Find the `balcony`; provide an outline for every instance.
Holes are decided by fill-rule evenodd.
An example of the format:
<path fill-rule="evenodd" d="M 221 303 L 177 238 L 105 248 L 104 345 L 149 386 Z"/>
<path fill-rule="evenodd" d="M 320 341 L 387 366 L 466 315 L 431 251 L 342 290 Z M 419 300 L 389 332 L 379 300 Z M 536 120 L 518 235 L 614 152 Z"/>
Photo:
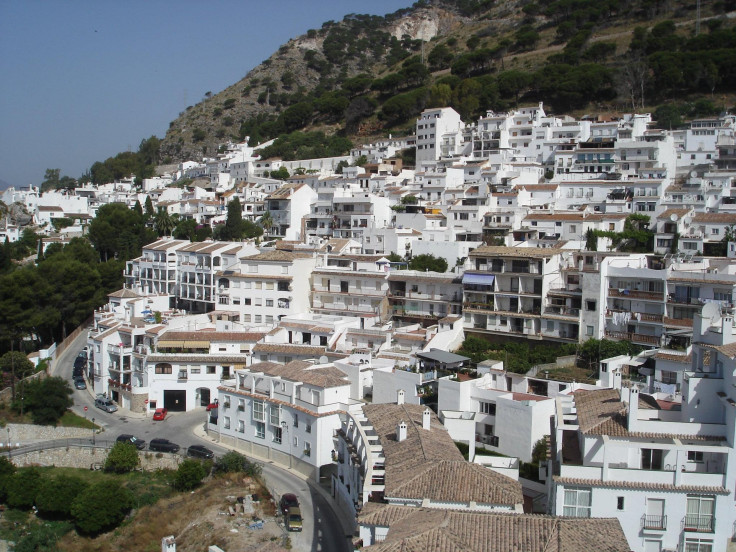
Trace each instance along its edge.
<path fill-rule="evenodd" d="M 634 343 L 655 346 L 660 346 L 660 337 L 656 336 L 625 332 L 610 331 L 606 330 L 605 335 L 608 338 L 619 341 L 630 341 Z"/>
<path fill-rule="evenodd" d="M 652 292 L 622 289 L 620 290 L 616 288 L 608 288 L 608 293 L 609 297 L 617 297 L 631 299 L 637 299 L 657 301 L 664 301 L 664 292 Z"/>
<path fill-rule="evenodd" d="M 568 317 L 577 319 L 579 316 L 580 310 L 579 308 L 575 308 L 560 306 L 556 306 L 552 305 L 544 309 L 544 314 L 557 316 Z"/>
<path fill-rule="evenodd" d="M 109 344 L 108 347 L 108 353 L 115 355 L 127 355 L 132 353 L 133 349 L 131 346 L 126 346 L 121 344 L 117 345 Z"/>
<path fill-rule="evenodd" d="M 715 519 L 713 515 L 693 514 L 687 514 L 682 521 L 682 530 L 686 532 L 693 532 L 714 533 L 715 529 Z"/>
<path fill-rule="evenodd" d="M 630 323 L 640 322 L 651 322 L 661 324 L 663 321 L 663 315 L 659 314 L 655 314 L 639 312 L 635 312 L 616 309 L 607 309 L 606 314 L 606 318 L 611 318 L 615 313 L 630 312 L 631 316 Z"/>
<path fill-rule="evenodd" d="M 643 515 L 641 519 L 641 529 L 645 530 L 649 530 L 664 531 L 667 529 L 667 515 Z"/>

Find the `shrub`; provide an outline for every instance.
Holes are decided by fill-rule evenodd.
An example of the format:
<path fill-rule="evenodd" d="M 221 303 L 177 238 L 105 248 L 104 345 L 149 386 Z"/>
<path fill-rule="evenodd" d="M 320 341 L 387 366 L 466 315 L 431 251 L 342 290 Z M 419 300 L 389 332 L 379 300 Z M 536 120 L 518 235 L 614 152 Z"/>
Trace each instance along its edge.
<path fill-rule="evenodd" d="M 4 456 L 0 458 L 0 503 L 6 502 L 7 497 L 6 490 L 8 482 L 15 472 L 17 467 Z"/>
<path fill-rule="evenodd" d="M 140 465 L 140 459 L 136 447 L 132 444 L 128 442 L 116 442 L 108 454 L 105 463 L 105 471 L 120 473 L 126 473 L 131 471 Z"/>
<path fill-rule="evenodd" d="M 256 463 L 250 461 L 240 454 L 234 451 L 232 451 L 227 453 L 216 461 L 214 469 L 216 473 L 242 472 L 250 476 L 259 476 L 261 473 L 261 466 Z"/>
<path fill-rule="evenodd" d="M 123 487 L 119 482 L 111 479 L 94 484 L 78 495 L 72 504 L 71 511 L 77 530 L 85 534 L 95 534 L 115 528 L 122 521 L 133 505 L 133 496 L 131 492 Z"/>
<path fill-rule="evenodd" d="M 196 488 L 207 475 L 207 471 L 203 462 L 191 459 L 185 459 L 179 466 L 174 476 L 172 484 L 176 490 L 183 491 L 188 491 Z"/>
<path fill-rule="evenodd" d="M 41 483 L 41 475 L 38 469 L 32 467 L 20 469 L 9 478 L 6 486 L 7 498 L 7 503 L 10 507 L 20 509 L 30 509 L 34 504 L 37 493 Z"/>
<path fill-rule="evenodd" d="M 81 493 L 87 488 L 88 484 L 80 478 L 69 476 L 60 475 L 59 477 L 46 479 L 42 481 L 36 496 L 36 505 L 40 514 L 48 518 L 59 519 L 69 518 L 71 515 L 71 506 L 74 500 Z"/>

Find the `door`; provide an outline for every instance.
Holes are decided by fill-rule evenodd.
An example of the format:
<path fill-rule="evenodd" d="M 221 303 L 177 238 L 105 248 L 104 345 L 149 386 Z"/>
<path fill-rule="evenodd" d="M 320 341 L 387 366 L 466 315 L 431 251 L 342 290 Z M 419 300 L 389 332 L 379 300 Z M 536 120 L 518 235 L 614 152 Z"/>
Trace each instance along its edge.
<path fill-rule="evenodd" d="M 661 541 L 657 540 L 645 540 L 644 552 L 660 552 L 662 549 L 662 545 Z"/>
<path fill-rule="evenodd" d="M 163 407 L 173 412 L 182 412 L 186 411 L 186 391 L 182 390 L 164 390 L 164 403 Z"/>

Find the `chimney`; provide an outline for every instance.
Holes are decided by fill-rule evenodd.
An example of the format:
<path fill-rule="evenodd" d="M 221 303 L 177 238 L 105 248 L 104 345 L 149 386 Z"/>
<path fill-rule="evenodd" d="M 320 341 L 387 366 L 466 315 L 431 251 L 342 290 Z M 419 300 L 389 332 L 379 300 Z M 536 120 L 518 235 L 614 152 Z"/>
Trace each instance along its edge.
<path fill-rule="evenodd" d="M 724 345 L 733 342 L 733 315 L 729 314 L 724 314 L 721 321 L 722 323 L 722 342 Z"/>
<path fill-rule="evenodd" d="M 403 442 L 407 437 L 407 427 L 406 423 L 402 420 L 398 425 L 397 427 L 396 438 L 397 442 Z"/>
<path fill-rule="evenodd" d="M 403 405 L 404 403 L 405 392 L 403 389 L 399 389 L 397 393 L 397 405 Z"/>
<path fill-rule="evenodd" d="M 428 407 L 423 411 L 422 420 L 422 425 L 423 429 L 428 431 L 430 430 L 431 412 L 429 408 Z"/>
<path fill-rule="evenodd" d="M 620 391 L 622 387 L 622 376 L 621 372 L 617 369 L 613 371 L 613 380 L 612 385 L 613 389 L 616 389 Z"/>
<path fill-rule="evenodd" d="M 628 418 L 627 429 L 630 431 L 635 431 L 637 421 L 638 417 L 639 399 L 639 389 L 632 386 L 629 393 L 628 414 Z"/>

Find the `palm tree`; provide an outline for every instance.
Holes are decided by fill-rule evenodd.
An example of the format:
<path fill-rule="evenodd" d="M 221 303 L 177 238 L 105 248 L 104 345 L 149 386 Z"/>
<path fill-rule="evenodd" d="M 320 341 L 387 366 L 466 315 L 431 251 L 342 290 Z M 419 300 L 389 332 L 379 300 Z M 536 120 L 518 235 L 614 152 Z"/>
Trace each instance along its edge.
<path fill-rule="evenodd" d="M 260 217 L 259 222 L 264 231 L 267 236 L 274 222 L 270 211 L 267 211 Z"/>
<path fill-rule="evenodd" d="M 154 226 L 159 235 L 170 235 L 176 224 L 174 219 L 169 213 L 167 209 L 159 207 L 158 211 L 155 217 Z"/>

